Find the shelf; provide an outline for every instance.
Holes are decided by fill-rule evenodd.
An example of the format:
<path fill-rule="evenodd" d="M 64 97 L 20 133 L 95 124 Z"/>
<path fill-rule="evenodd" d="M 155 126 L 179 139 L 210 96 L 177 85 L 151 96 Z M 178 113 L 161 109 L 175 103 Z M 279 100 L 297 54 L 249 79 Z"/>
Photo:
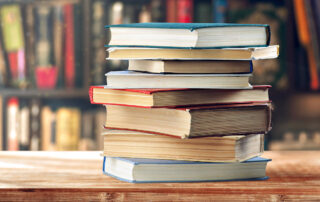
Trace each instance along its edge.
<path fill-rule="evenodd" d="M 24 90 L 20 89 L 1 89 L 0 92 L 0 96 L 7 97 L 15 96 L 18 97 L 24 97 L 29 98 L 27 97 L 47 98 L 88 98 L 89 100 L 88 90 L 84 89 L 56 89 L 50 90 L 32 89 L 28 89 Z"/>

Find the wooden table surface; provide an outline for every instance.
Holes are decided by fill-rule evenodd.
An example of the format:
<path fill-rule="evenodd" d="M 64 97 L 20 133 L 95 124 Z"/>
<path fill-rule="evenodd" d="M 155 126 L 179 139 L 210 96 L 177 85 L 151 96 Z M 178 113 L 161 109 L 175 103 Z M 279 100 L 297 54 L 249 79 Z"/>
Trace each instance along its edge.
<path fill-rule="evenodd" d="M 205 200 L 230 200 L 245 201 L 249 200 L 280 201 L 294 199 L 299 199 L 303 201 L 320 201 L 320 151 L 271 152 L 266 152 L 263 156 L 272 159 L 267 168 L 267 174 L 271 179 L 264 181 L 246 181 L 224 182 L 190 183 L 160 183 L 134 184 L 122 182 L 102 174 L 102 161 L 101 152 L 0 152 L 0 201 L 21 200 L 42 200 L 57 201 L 61 200 L 72 201 L 139 201 L 143 200 L 154 201 L 163 201 L 186 200 L 192 201 Z"/>

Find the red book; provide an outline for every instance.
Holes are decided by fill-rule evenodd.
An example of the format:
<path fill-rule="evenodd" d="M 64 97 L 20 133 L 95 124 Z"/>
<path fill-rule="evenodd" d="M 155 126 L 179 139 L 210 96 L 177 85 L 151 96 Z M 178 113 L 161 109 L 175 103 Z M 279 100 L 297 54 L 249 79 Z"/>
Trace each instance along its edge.
<path fill-rule="evenodd" d="M 89 93 L 91 104 L 100 104 L 121 105 L 142 107 L 151 108 L 167 107 L 201 105 L 223 104 L 238 103 L 267 102 L 269 101 L 268 90 L 271 86 L 255 86 L 251 89 L 226 90 L 220 89 L 114 89 L 104 88 L 104 86 L 90 86 Z"/>
<path fill-rule="evenodd" d="M 193 20 L 193 0 L 178 0 L 177 3 L 177 18 L 178 22 L 183 23 L 191 23 Z"/>
<path fill-rule="evenodd" d="M 14 80 L 18 78 L 18 52 L 9 52 L 8 55 L 8 60 L 10 68 L 10 71 L 12 79 L 14 79 Z"/>
<path fill-rule="evenodd" d="M 75 60 L 74 39 L 74 24 L 73 5 L 71 4 L 66 4 L 64 7 L 65 27 L 65 66 L 65 83 L 67 88 L 73 88 L 75 84 Z"/>
<path fill-rule="evenodd" d="M 106 121 L 105 128 L 138 131 L 157 134 L 186 138 L 210 136 L 235 135 L 264 134 L 270 130 L 271 116 L 271 103 L 253 103 L 249 104 L 239 104 L 215 105 L 191 107 L 169 108 L 148 108 L 134 107 L 111 105 L 107 105 Z"/>

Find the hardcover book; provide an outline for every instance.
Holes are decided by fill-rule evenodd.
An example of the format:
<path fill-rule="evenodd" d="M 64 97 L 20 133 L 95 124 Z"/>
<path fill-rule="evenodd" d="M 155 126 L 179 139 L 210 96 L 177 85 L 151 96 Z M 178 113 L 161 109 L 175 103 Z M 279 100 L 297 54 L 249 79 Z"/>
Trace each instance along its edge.
<path fill-rule="evenodd" d="M 138 48 L 116 47 L 108 48 L 107 51 L 108 54 L 107 59 L 131 60 L 132 59 L 140 60 L 145 59 L 173 60 L 253 60 L 270 59 L 277 58 L 279 54 L 279 46 L 274 45 L 266 47 L 244 48 L 236 48 L 214 49 L 192 49 L 160 48 Z"/>
<path fill-rule="evenodd" d="M 188 61 L 180 60 L 129 60 L 128 70 L 145 72 L 154 73 L 204 73 L 202 74 L 209 73 L 207 74 L 213 73 L 211 74 L 218 73 L 226 73 L 224 74 L 233 73 L 252 73 L 252 69 L 253 69 L 251 61 L 226 61 L 204 60 L 192 60 Z"/>
<path fill-rule="evenodd" d="M 107 47 L 153 47 L 187 48 L 212 48 L 235 47 L 245 47 L 268 46 L 270 39 L 270 29 L 268 25 L 260 24 L 242 24 L 220 23 L 135 23 L 131 24 L 106 25 L 106 28 L 109 28 L 111 33 L 111 38 Z M 178 18 L 179 22 L 181 16 L 181 21 L 191 21 L 184 16 L 180 15 Z M 130 37 L 128 37 L 128 33 L 130 33 Z"/>
<path fill-rule="evenodd" d="M 113 71 L 106 74 L 107 86 L 109 88 L 174 88 L 203 88 L 226 89 L 239 89 L 252 88 L 248 81 L 251 74 L 154 74 L 138 72 L 130 71 Z"/>
<path fill-rule="evenodd" d="M 181 161 L 147 159 L 135 158 L 122 158 L 104 157 L 103 164 L 103 172 L 108 175 L 123 181 L 134 183 L 172 182 L 195 182 L 218 181 L 243 180 L 264 180 L 269 178 L 266 175 L 266 165 L 272 159 L 267 159 L 260 157 L 255 157 L 243 162 L 229 163 L 215 163 L 203 162 Z"/>
<path fill-rule="evenodd" d="M 266 103 L 254 104 L 249 104 L 214 105 L 208 106 L 183 107 L 171 108 L 149 108 L 133 107 L 114 105 L 106 105 L 107 109 L 105 127 L 111 129 L 124 129 L 134 131 L 142 131 L 156 134 L 160 134 L 185 138 L 209 136 L 226 135 L 253 134 L 265 134 L 270 130 L 271 114 L 271 103 Z"/>
<path fill-rule="evenodd" d="M 89 92 L 90 100 L 92 104 L 103 104 L 122 105 L 146 107 L 152 108 L 155 107 L 183 106 L 198 105 L 202 105 L 230 103 L 269 102 L 268 90 L 271 86 L 255 86 L 251 89 L 233 90 L 211 89 L 136 89 L 112 89 L 104 88 L 104 86 L 91 86 Z"/>
<path fill-rule="evenodd" d="M 261 155 L 263 152 L 264 138 L 264 134 L 250 135 L 244 136 L 244 135 L 197 138 L 191 139 L 182 139 L 165 136 L 132 131 L 112 130 L 108 130 L 103 134 L 104 142 L 104 155 L 112 157 L 130 157 L 137 158 L 160 159 L 183 160 L 191 161 L 214 162 L 230 162 L 243 161 L 253 157 Z"/>

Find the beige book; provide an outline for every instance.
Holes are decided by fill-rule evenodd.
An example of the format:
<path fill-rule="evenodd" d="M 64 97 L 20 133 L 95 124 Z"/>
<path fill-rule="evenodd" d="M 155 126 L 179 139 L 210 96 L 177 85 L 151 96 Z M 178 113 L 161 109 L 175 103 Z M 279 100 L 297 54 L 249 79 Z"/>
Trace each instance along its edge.
<path fill-rule="evenodd" d="M 149 59 L 178 60 L 176 59 L 185 60 L 249 60 L 270 59 L 277 58 L 279 54 L 279 45 L 274 45 L 266 47 L 244 48 L 234 48 L 212 49 L 182 49 L 148 48 L 127 48 L 115 47 L 107 49 L 108 55 L 107 59 L 119 59 L 123 60 L 138 59 Z"/>
<path fill-rule="evenodd" d="M 271 114 L 270 103 L 262 103 L 260 104 L 240 104 L 218 105 L 178 108 L 152 108 L 134 107 L 114 105 L 107 105 L 106 122 L 105 127 L 111 129 L 120 129 L 133 130 L 157 134 L 161 134 L 185 138 L 209 136 L 249 134 L 266 134 L 270 129 Z"/>
<path fill-rule="evenodd" d="M 228 162 L 243 161 L 262 154 L 263 150 L 264 136 L 263 134 L 252 135 L 242 136 L 244 135 L 215 137 L 208 137 L 189 139 L 181 139 L 160 135 L 156 135 L 140 132 L 117 130 L 107 130 L 103 133 L 104 143 L 104 155 L 111 157 L 121 157 L 144 158 L 158 159 L 179 160 L 195 161 L 214 162 Z"/>
<path fill-rule="evenodd" d="M 180 60 L 129 60 L 128 70 L 139 71 L 154 73 L 251 73 L 252 65 L 250 61 L 227 61 L 205 60 L 192 60 L 188 61 Z"/>

